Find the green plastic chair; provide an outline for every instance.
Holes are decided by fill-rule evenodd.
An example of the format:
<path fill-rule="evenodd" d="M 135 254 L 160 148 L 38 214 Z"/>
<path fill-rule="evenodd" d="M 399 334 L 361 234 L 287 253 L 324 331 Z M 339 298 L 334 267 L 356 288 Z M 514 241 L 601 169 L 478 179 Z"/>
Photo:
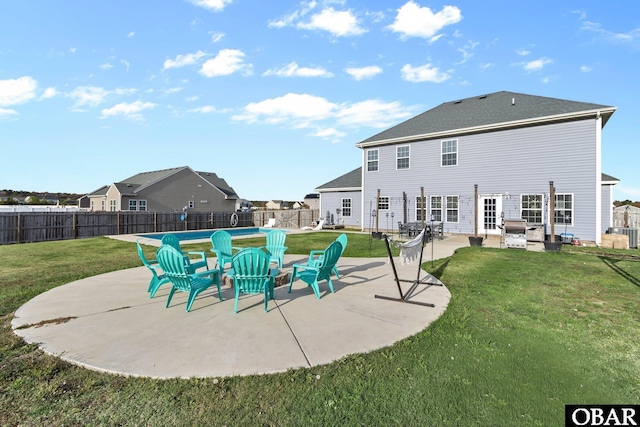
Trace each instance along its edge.
<path fill-rule="evenodd" d="M 294 264 L 290 280 L 289 293 L 291 292 L 292 286 L 295 278 L 299 278 L 313 288 L 316 298 L 320 299 L 319 286 L 319 282 L 323 280 L 327 281 L 331 293 L 334 293 L 334 290 L 331 279 L 331 274 L 333 269 L 343 250 L 342 244 L 336 240 L 330 244 L 324 252 L 323 257 L 315 266 L 306 264 Z"/>
<path fill-rule="evenodd" d="M 310 252 L 309 260 L 307 261 L 307 265 L 314 266 L 320 265 L 324 256 L 324 250 L 316 250 Z M 341 257 L 347 245 L 348 239 L 346 234 L 341 233 L 336 240 L 342 244 L 342 251 L 340 255 Z M 332 270 L 338 279 L 340 278 L 339 271 L 336 263 Z"/>
<path fill-rule="evenodd" d="M 197 269 L 202 268 L 208 268 L 207 258 L 205 252 L 201 251 L 188 252 L 182 251 L 179 240 L 175 235 L 166 233 L 161 240 L 162 245 L 167 245 L 172 247 L 178 251 L 183 255 L 185 264 L 187 268 L 189 273 L 195 273 Z M 196 255 L 201 258 L 198 260 L 194 259 L 189 256 Z"/>
<path fill-rule="evenodd" d="M 232 269 L 228 270 L 228 275 L 233 278 L 233 286 L 235 289 L 235 296 L 234 313 L 237 313 L 239 297 L 240 293 L 251 294 L 264 294 L 264 308 L 266 313 L 268 310 L 268 300 L 273 299 L 274 289 L 274 278 L 278 273 L 278 269 L 270 269 L 270 258 L 269 254 L 258 248 L 247 248 L 235 254 L 232 258 Z"/>
<path fill-rule="evenodd" d="M 186 311 L 189 312 L 195 299 L 199 293 L 215 284 L 217 288 L 220 301 L 223 300 L 220 288 L 219 274 L 218 270 L 212 270 L 195 273 L 189 272 L 184 262 L 184 257 L 181 252 L 168 245 L 163 245 L 157 251 L 156 256 L 159 264 L 167 277 L 171 281 L 172 285 L 165 308 L 169 307 L 172 297 L 176 291 L 189 292 Z"/>
<path fill-rule="evenodd" d="M 154 297 L 159 287 L 164 284 L 171 283 L 167 276 L 163 273 L 157 274 L 160 267 L 157 260 L 148 260 L 145 256 L 139 240 L 136 241 L 137 247 L 137 251 L 140 258 L 143 263 L 152 273 L 152 277 L 147 290 L 150 294 L 150 298 Z"/>
<path fill-rule="evenodd" d="M 232 238 L 231 234 L 224 230 L 218 230 L 212 234 L 210 238 L 212 245 L 211 251 L 215 252 L 217 259 L 216 266 L 219 270 L 221 277 L 224 273 L 224 266 L 232 262 L 234 251 L 240 251 L 244 248 L 232 247 Z"/>
<path fill-rule="evenodd" d="M 286 233 L 281 230 L 274 230 L 267 233 L 266 238 L 266 245 L 260 249 L 265 249 L 270 255 L 270 262 L 277 262 L 278 268 L 282 269 L 284 261 L 284 254 L 288 247 L 284 246 L 286 239 Z"/>

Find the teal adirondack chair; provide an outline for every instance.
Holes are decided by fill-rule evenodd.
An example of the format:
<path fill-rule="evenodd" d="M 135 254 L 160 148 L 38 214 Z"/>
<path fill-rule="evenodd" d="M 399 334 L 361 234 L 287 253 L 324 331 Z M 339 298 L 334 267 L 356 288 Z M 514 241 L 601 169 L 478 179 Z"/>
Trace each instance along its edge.
<path fill-rule="evenodd" d="M 336 240 L 330 244 L 324 252 L 323 258 L 314 266 L 306 264 L 294 264 L 290 280 L 289 292 L 290 292 L 295 278 L 299 278 L 313 288 L 316 298 L 320 299 L 319 286 L 319 282 L 323 280 L 327 281 L 331 293 L 334 293 L 334 290 L 331 279 L 331 273 L 343 250 L 342 244 Z"/>
<path fill-rule="evenodd" d="M 223 300 L 220 288 L 219 274 L 218 270 L 211 270 L 195 273 L 189 272 L 187 267 L 184 262 L 184 257 L 182 253 L 176 249 L 168 245 L 163 245 L 157 251 L 156 256 L 159 264 L 167 278 L 171 281 L 172 285 L 165 308 L 169 307 L 172 297 L 176 291 L 189 292 L 186 308 L 186 312 L 189 312 L 195 299 L 199 293 L 213 285 L 216 285 L 220 301 Z"/>
<path fill-rule="evenodd" d="M 277 262 L 278 268 L 282 269 L 283 266 L 284 254 L 288 247 L 284 246 L 286 238 L 286 233 L 281 230 L 274 230 L 267 233 L 266 238 L 266 246 L 262 247 L 270 254 L 270 262 Z"/>
<path fill-rule="evenodd" d="M 307 265 L 312 266 L 316 266 L 321 263 L 324 256 L 324 250 L 315 250 L 310 252 L 309 260 L 307 261 Z M 336 240 L 342 244 L 342 251 L 340 255 L 341 257 L 347 245 L 348 239 L 346 234 L 341 233 Z M 338 279 L 340 278 L 339 271 L 336 263 L 332 270 Z"/>
<path fill-rule="evenodd" d="M 137 251 L 140 258 L 144 265 L 151 271 L 152 275 L 147 291 L 150 293 L 150 298 L 154 297 L 159 287 L 164 284 L 171 282 L 162 271 L 159 275 L 157 270 L 161 270 L 157 260 L 148 260 L 145 256 L 141 246 L 138 239 L 137 244 Z"/>
<path fill-rule="evenodd" d="M 270 269 L 270 258 L 269 254 L 258 248 L 247 248 L 235 254 L 232 258 L 232 269 L 228 270 L 228 275 L 233 278 L 233 286 L 235 290 L 235 296 L 234 313 L 237 313 L 239 297 L 240 293 L 251 294 L 264 294 L 264 308 L 266 313 L 268 310 L 268 300 L 273 299 L 274 289 L 274 278 L 278 273 L 278 269 Z"/>
<path fill-rule="evenodd" d="M 171 246 L 182 254 L 184 259 L 185 265 L 189 273 L 195 273 L 196 270 L 200 268 L 208 268 L 206 253 L 202 251 L 186 252 L 182 251 L 179 240 L 175 235 L 166 233 L 161 240 L 161 244 Z M 191 255 L 196 255 L 200 257 L 200 259 L 191 258 Z"/>
<path fill-rule="evenodd" d="M 224 266 L 232 262 L 232 258 L 234 254 L 234 251 L 239 251 L 244 248 L 232 247 L 232 238 L 231 234 L 224 230 L 218 230 L 211 235 L 210 240 L 211 238 L 212 247 L 211 251 L 215 253 L 217 258 L 216 267 L 220 272 L 221 277 L 224 273 Z"/>

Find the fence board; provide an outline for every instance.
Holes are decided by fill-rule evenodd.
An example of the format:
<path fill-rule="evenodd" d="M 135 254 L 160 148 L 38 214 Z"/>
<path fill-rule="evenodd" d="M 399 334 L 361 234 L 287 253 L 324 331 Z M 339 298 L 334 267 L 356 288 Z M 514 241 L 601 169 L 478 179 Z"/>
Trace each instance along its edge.
<path fill-rule="evenodd" d="M 231 216 L 234 212 L 190 212 L 182 219 L 182 212 L 135 212 L 131 211 L 115 212 L 91 212 L 80 211 L 76 212 L 0 212 L 0 245 L 7 244 L 86 238 L 109 235 L 130 234 L 225 228 L 231 227 Z M 276 217 L 276 227 L 295 228 L 310 225 L 318 219 L 318 210 L 289 210 L 277 211 L 237 212 L 238 221 L 237 227 L 262 227 L 270 217 Z"/>

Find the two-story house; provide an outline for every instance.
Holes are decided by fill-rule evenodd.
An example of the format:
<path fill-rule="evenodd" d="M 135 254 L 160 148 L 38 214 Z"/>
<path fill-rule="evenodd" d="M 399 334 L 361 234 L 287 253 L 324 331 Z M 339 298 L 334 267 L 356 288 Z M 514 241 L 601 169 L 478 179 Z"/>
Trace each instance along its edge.
<path fill-rule="evenodd" d="M 89 210 L 96 211 L 138 211 L 161 212 L 179 212 L 184 210 L 194 212 L 235 211 L 238 195 L 224 180 L 211 172 L 197 172 L 187 166 L 140 173 L 116 183 L 104 186 L 87 195 L 85 199 L 89 200 Z"/>
<path fill-rule="evenodd" d="M 477 219 L 479 234 L 500 234 L 501 219 L 523 218 L 531 228 L 538 228 L 548 235 L 553 220 L 556 234 L 567 232 L 598 244 L 612 222 L 613 186 L 619 181 L 601 171 L 602 129 L 617 107 L 502 91 L 444 103 L 356 144 L 362 151 L 361 185 L 360 220 L 363 229 L 368 228 L 374 210 L 380 228 L 387 228 L 388 222 L 380 220 L 392 213 L 395 222 L 431 220 L 442 222 L 445 233 L 473 234 Z M 333 211 L 341 205 L 334 192 L 321 192 L 321 209 Z M 477 212 L 475 185 L 477 189 Z"/>

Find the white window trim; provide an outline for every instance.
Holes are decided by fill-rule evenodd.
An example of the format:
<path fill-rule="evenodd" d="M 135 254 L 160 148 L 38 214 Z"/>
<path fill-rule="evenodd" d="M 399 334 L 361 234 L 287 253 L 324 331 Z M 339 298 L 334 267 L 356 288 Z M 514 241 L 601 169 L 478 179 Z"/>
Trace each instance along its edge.
<path fill-rule="evenodd" d="M 456 224 L 460 222 L 460 196 L 458 195 L 447 195 L 445 196 L 444 197 L 444 202 L 443 207 L 444 211 L 443 222 L 449 223 Z M 457 214 L 457 221 L 449 221 L 448 218 L 449 207 L 447 202 L 449 197 L 456 197 L 457 199 L 457 206 L 455 210 L 456 210 Z"/>
<path fill-rule="evenodd" d="M 366 156 L 366 172 L 371 173 L 378 172 L 380 169 L 380 154 L 379 149 L 368 149 L 370 150 L 366 150 L 365 154 Z M 377 156 L 376 160 L 369 160 L 369 152 L 374 152 L 374 150 L 377 154 Z M 370 162 L 376 162 L 377 166 L 377 170 L 370 170 L 369 167 Z"/>
<path fill-rule="evenodd" d="M 429 213 L 430 217 L 434 212 L 439 212 L 440 214 L 440 219 L 436 221 L 443 222 L 444 215 L 443 217 L 444 206 L 443 197 L 443 196 L 439 195 L 431 195 L 433 196 L 429 196 Z M 440 208 L 435 210 L 433 208 L 433 200 L 435 199 L 439 199 L 440 203 Z"/>
<path fill-rule="evenodd" d="M 527 221 L 527 224 L 540 225 L 544 224 L 544 210 L 545 198 L 544 194 L 528 193 L 520 195 L 520 218 L 525 219 L 523 216 L 523 210 L 525 210 L 523 206 L 523 196 L 536 196 L 540 197 L 541 205 L 539 209 L 537 208 L 535 209 L 527 208 L 527 210 L 536 211 L 540 210 L 540 223 L 536 223 Z"/>
<path fill-rule="evenodd" d="M 341 201 L 342 217 L 351 218 L 353 209 L 353 199 L 351 198 L 342 198 Z M 344 213 L 345 211 L 344 202 L 345 200 L 349 200 L 349 210 L 350 214 L 349 215 L 345 215 Z"/>
<path fill-rule="evenodd" d="M 441 140 L 441 145 L 440 166 L 443 167 L 454 167 L 458 166 L 459 162 L 459 140 L 457 139 L 448 139 L 444 140 Z M 444 154 L 443 149 L 443 145 L 445 142 L 449 142 L 451 141 L 455 141 L 456 143 L 456 148 L 455 152 L 456 156 L 456 160 L 455 164 L 447 165 L 443 164 L 443 158 Z M 446 153 L 447 154 L 452 154 L 450 153 Z"/>
<path fill-rule="evenodd" d="M 567 226 L 574 226 L 575 220 L 574 222 L 575 215 L 574 217 L 575 209 L 575 197 L 574 193 L 555 193 L 555 197 L 569 195 L 571 196 L 571 209 L 556 209 L 555 204 L 555 199 L 553 202 L 554 211 L 551 217 L 552 220 L 555 221 L 555 212 L 559 210 L 565 211 L 569 210 L 571 213 L 571 221 L 570 223 L 566 223 Z M 557 223 L 556 221 L 555 226 L 563 226 L 566 224 L 564 223 Z"/>
<path fill-rule="evenodd" d="M 410 158 L 411 160 L 411 146 L 409 145 L 404 145 L 400 146 L 396 146 L 396 170 L 410 170 L 411 163 Z M 398 165 L 398 161 L 401 159 L 406 159 L 404 158 L 408 159 L 408 166 L 405 168 L 399 168 Z M 408 153 L 406 157 L 399 157 L 398 152 L 399 148 L 405 148 L 405 146 L 408 150 Z"/>

